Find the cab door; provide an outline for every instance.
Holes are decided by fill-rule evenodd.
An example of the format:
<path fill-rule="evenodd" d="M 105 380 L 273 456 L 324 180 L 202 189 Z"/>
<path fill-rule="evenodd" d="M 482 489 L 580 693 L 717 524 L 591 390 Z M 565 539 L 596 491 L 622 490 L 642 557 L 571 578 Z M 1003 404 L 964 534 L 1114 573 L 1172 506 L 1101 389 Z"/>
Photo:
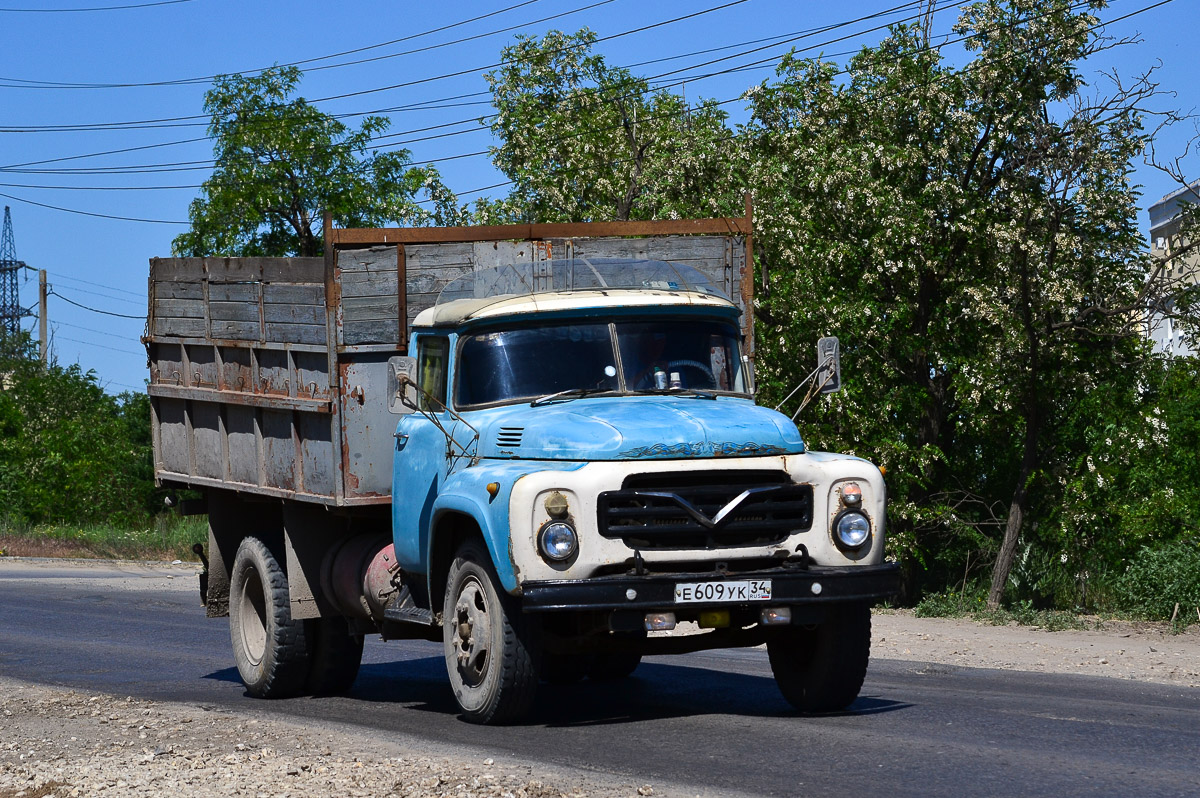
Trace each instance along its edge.
<path fill-rule="evenodd" d="M 450 430 L 454 422 L 447 410 L 452 340 L 447 335 L 421 334 L 416 341 L 417 357 L 417 411 L 401 418 L 396 428 L 393 464 L 393 535 L 398 564 L 408 572 L 426 573 L 425 554 L 428 550 L 429 531 L 432 505 L 446 477 L 449 464 L 447 455 L 448 443 L 444 430 Z"/>

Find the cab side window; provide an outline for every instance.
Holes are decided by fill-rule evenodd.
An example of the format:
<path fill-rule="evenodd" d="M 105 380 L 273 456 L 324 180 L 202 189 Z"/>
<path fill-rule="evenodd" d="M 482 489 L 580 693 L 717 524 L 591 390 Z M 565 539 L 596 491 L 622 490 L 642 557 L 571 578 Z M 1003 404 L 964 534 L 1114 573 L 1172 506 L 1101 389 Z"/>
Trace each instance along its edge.
<path fill-rule="evenodd" d="M 420 339 L 418 350 L 418 407 L 422 410 L 438 412 L 445 410 L 448 379 L 449 339 L 444 337 L 425 336 Z"/>

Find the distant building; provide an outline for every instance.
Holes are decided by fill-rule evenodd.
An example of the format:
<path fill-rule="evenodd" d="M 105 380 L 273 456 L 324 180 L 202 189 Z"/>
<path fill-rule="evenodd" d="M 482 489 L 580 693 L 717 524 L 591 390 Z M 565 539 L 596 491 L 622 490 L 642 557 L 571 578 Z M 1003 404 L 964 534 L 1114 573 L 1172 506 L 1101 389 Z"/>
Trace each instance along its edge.
<path fill-rule="evenodd" d="M 1165 258 L 1185 244 L 1180 234 L 1180 215 L 1181 205 L 1191 203 L 1200 204 L 1200 180 L 1188 186 L 1171 193 L 1149 207 L 1150 227 L 1149 232 L 1152 256 Z M 1147 334 L 1154 344 L 1155 350 L 1173 356 L 1196 355 L 1196 350 L 1185 343 L 1183 332 L 1169 314 L 1174 309 L 1173 299 L 1167 298 L 1157 307 L 1152 307 L 1147 318 Z M 1183 286 L 1200 284 L 1200 252 L 1194 252 L 1172 264 L 1166 274 L 1166 278 Z"/>

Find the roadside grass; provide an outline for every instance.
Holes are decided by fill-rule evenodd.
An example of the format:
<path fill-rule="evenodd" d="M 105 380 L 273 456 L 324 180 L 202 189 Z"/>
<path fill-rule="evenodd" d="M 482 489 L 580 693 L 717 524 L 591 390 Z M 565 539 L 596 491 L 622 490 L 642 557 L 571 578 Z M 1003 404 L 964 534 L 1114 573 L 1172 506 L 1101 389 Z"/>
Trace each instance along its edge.
<path fill-rule="evenodd" d="M 191 549 L 194 543 L 207 541 L 207 523 L 204 517 L 181 517 L 163 513 L 135 527 L 114 526 L 107 524 L 72 524 L 28 525 L 0 519 L 0 556 L 146 560 L 155 561 L 199 561 Z"/>
<path fill-rule="evenodd" d="M 1157 617 L 1145 612 L 1125 610 L 1100 613 L 1055 609 L 1038 609 L 1028 600 L 995 609 L 988 609 L 983 596 L 955 591 L 928 594 L 912 609 L 915 617 L 969 618 L 978 622 L 1000 626 L 1012 624 L 1039 628 L 1049 631 L 1084 630 L 1102 630 L 1106 621 L 1141 622 L 1164 625 L 1176 634 L 1186 632 L 1190 625 L 1200 622 L 1200 609 L 1192 609 L 1190 615 L 1177 611 L 1174 618 Z"/>

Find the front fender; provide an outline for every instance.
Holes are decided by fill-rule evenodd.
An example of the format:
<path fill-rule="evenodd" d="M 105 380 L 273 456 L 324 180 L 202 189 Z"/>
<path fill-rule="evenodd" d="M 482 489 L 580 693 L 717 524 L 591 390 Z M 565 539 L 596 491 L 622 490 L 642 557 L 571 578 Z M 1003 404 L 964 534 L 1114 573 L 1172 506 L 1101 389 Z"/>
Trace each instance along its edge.
<path fill-rule="evenodd" d="M 575 470 L 583 464 L 565 462 L 561 463 L 508 461 L 481 464 L 450 475 L 432 506 L 432 529 L 438 529 L 441 521 L 447 514 L 456 513 L 470 518 L 478 525 L 503 589 L 516 596 L 520 591 L 520 573 L 513 559 L 509 509 L 512 488 L 521 477 L 537 472 Z M 432 563 L 436 544 L 435 535 L 430 535 L 426 555 L 426 563 Z M 488 494 L 487 486 L 495 482 L 499 487 L 494 498 Z"/>

